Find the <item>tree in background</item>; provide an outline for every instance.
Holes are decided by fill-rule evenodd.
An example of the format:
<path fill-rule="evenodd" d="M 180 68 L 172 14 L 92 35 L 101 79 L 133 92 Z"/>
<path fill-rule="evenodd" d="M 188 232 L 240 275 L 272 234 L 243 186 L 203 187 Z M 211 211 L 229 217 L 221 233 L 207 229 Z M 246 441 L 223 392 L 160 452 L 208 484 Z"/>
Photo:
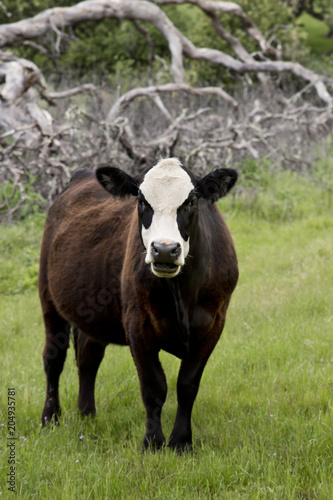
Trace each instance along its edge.
<path fill-rule="evenodd" d="M 8 208 L 18 192 L 22 194 L 17 203 L 24 203 L 27 197 L 23 181 L 32 176 L 41 187 L 41 194 L 51 201 L 69 178 L 73 167 L 93 166 L 113 158 L 129 170 L 140 170 L 161 156 L 175 154 L 194 169 L 205 170 L 223 162 L 232 163 L 247 155 L 292 163 L 302 154 L 301 136 L 294 135 L 303 130 L 313 139 L 329 132 L 332 122 L 332 80 L 305 67 L 295 60 L 298 49 L 296 28 L 290 25 L 292 7 L 282 0 L 255 2 L 244 0 L 241 5 L 231 2 L 204 0 L 90 0 L 69 6 L 52 8 L 48 2 L 33 2 L 23 2 L 12 11 L 2 7 L 2 17 L 15 21 L 0 25 L 1 66 L 0 73 L 2 79 L 0 116 L 2 156 L 2 180 L 13 183 L 14 189 L 6 194 L 3 209 Z M 81 82 L 75 87 L 59 88 L 59 74 L 71 79 L 69 71 L 81 77 Z M 92 98 L 75 102 L 73 96 L 89 91 Z M 113 93 L 101 79 L 101 75 L 118 87 Z M 143 85 L 136 76 L 139 69 L 147 71 Z M 284 59 L 285 47 L 291 47 L 288 60 Z M 44 7 L 50 7 L 31 17 L 27 16 Z M 42 72 L 56 88 L 52 91 Z M 62 99 L 67 99 L 64 109 L 58 104 Z"/>

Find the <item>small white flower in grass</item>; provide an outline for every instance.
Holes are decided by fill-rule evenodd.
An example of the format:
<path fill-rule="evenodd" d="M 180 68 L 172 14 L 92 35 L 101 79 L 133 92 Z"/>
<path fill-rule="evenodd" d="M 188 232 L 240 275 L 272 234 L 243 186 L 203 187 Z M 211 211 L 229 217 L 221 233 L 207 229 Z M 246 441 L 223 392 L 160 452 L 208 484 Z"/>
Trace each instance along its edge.
<path fill-rule="evenodd" d="M 82 434 L 79 438 L 79 439 L 83 439 L 84 437 Z"/>
<path fill-rule="evenodd" d="M 2 427 L 6 425 L 4 424 L 3 422 L 1 425 Z"/>
<path fill-rule="evenodd" d="M 270 417 L 273 418 L 275 416 L 272 414 L 270 414 Z"/>
<path fill-rule="evenodd" d="M 277 454 L 278 453 L 273 453 L 273 456 L 276 456 Z"/>
<path fill-rule="evenodd" d="M 80 462 L 78 461 L 80 460 L 76 460 L 76 463 Z"/>
<path fill-rule="evenodd" d="M 233 421 L 231 420 L 227 421 L 230 423 Z"/>

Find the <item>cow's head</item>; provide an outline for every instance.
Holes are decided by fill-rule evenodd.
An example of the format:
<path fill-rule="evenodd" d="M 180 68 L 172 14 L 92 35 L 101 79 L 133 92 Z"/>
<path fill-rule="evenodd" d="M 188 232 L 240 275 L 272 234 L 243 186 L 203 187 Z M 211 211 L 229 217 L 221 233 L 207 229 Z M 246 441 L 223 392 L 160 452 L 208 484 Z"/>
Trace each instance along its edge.
<path fill-rule="evenodd" d="M 186 168 L 182 166 L 177 158 L 162 159 L 153 167 L 145 171 L 140 175 L 133 177 L 114 167 L 104 166 L 97 169 L 96 174 L 98 180 L 107 191 L 113 195 L 123 197 L 129 195 L 133 195 L 137 197 L 139 228 L 142 241 L 146 251 L 146 263 L 151 265 L 152 272 L 159 277 L 175 277 L 181 269 L 189 252 L 191 238 L 198 220 L 198 201 L 201 197 L 213 203 L 227 194 L 237 180 L 237 172 L 231 169 L 219 169 L 214 171 L 202 178 L 197 177 Z"/>

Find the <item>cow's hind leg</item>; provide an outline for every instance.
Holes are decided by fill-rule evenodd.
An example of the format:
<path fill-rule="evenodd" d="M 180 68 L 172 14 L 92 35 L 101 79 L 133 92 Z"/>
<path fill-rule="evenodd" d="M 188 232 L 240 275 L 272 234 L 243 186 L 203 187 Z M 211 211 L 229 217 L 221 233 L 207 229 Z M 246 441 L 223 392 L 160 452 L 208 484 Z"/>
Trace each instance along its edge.
<path fill-rule="evenodd" d="M 96 377 L 99 366 L 104 356 L 105 346 L 91 339 L 80 330 L 77 340 L 76 350 L 78 371 L 79 371 L 79 392 L 78 405 L 82 415 L 90 415 L 94 416 L 96 413 L 94 389 Z"/>
<path fill-rule="evenodd" d="M 46 376 L 47 387 L 46 388 L 46 397 L 42 417 L 42 425 L 44 426 L 53 419 L 57 423 L 58 417 L 61 413 L 59 398 L 59 379 L 65 362 L 69 340 L 70 327 L 69 323 L 60 316 L 51 305 L 47 311 L 43 312 L 46 336 L 46 341 L 43 353 L 44 368 Z"/>

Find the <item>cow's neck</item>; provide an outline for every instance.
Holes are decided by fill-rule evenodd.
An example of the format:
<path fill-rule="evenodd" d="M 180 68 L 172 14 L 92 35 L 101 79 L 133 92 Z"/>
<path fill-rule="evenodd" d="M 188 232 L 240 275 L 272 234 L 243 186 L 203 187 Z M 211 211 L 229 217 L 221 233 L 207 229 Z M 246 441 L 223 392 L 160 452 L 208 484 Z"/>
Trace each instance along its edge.
<path fill-rule="evenodd" d="M 191 247 L 189 256 L 183 270 L 180 275 L 175 278 L 166 279 L 167 285 L 173 295 L 179 333 L 179 338 L 186 353 L 189 353 L 190 341 L 190 310 L 191 306 L 196 300 L 203 280 L 203 276 L 206 267 L 209 263 L 209 250 L 210 234 L 206 234 L 207 232 L 205 227 L 201 225 L 198 229 L 193 237 L 193 241 Z"/>
<path fill-rule="evenodd" d="M 181 288 L 178 279 L 166 279 L 167 284 L 172 294 L 174 299 L 175 309 L 177 320 L 179 340 L 182 345 L 186 354 L 189 350 L 190 335 L 189 320 L 189 309 L 188 304 L 181 292 Z"/>

